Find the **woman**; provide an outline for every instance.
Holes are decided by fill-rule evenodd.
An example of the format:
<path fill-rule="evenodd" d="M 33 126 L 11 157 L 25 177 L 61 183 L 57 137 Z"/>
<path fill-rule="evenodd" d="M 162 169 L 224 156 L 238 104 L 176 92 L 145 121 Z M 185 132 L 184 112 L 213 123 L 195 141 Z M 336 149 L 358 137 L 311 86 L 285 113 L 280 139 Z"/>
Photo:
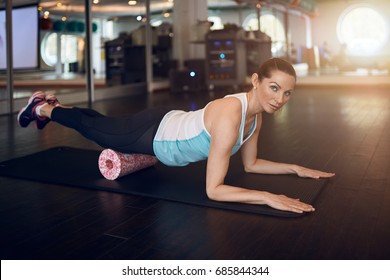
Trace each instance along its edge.
<path fill-rule="evenodd" d="M 62 106 L 53 95 L 46 96 L 41 92 L 35 93 L 30 99 L 26 107 L 21 110 L 18 116 L 20 126 L 25 127 L 34 120 L 40 130 L 51 120 L 76 130 L 86 137 L 104 147 L 127 153 L 141 153 L 155 155 L 164 164 L 172 166 L 183 166 L 196 161 L 207 159 L 206 184 L 206 192 L 209 198 L 216 201 L 235 202 L 254 204 L 265 204 L 276 209 L 299 213 L 315 211 L 313 206 L 292 198 L 267 192 L 247 189 L 223 184 L 227 172 L 231 155 L 241 149 L 243 164 L 246 172 L 264 174 L 295 174 L 301 177 L 314 178 L 332 177 L 336 174 L 306 168 L 298 165 L 273 162 L 257 158 L 257 145 L 263 113 L 274 113 L 286 104 L 292 94 L 296 81 L 296 75 L 292 65 L 281 59 L 273 58 L 266 61 L 251 78 L 252 88 L 249 92 L 229 95 L 211 102 L 204 108 L 194 112 L 155 110 L 148 110 L 126 118 L 112 118 L 104 116 L 94 110 L 68 107 Z"/>

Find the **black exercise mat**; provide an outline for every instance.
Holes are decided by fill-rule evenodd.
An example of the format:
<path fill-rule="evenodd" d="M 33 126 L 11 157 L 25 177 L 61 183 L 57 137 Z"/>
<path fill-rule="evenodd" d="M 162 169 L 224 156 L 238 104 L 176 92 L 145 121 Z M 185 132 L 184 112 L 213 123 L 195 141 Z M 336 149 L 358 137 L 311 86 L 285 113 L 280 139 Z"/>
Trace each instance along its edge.
<path fill-rule="evenodd" d="M 191 164 L 185 167 L 167 167 L 160 163 L 154 166 L 120 178 L 114 181 L 107 180 L 100 173 L 98 166 L 98 158 L 101 151 L 80 149 L 67 147 L 57 147 L 40 152 L 0 163 L 0 176 L 7 176 L 30 180 L 92 189 L 144 196 L 208 207 L 285 217 L 296 217 L 302 215 L 278 210 L 262 205 L 252 205 L 237 203 L 216 202 L 208 199 L 205 192 L 205 174 L 206 162 L 202 162 Z M 263 190 L 296 198 L 300 198 L 304 202 L 312 204 L 320 193 L 327 181 L 326 179 L 317 180 L 300 178 L 295 176 L 283 175 L 260 175 L 244 173 L 239 161 L 233 159 L 225 183 L 254 189 Z"/>

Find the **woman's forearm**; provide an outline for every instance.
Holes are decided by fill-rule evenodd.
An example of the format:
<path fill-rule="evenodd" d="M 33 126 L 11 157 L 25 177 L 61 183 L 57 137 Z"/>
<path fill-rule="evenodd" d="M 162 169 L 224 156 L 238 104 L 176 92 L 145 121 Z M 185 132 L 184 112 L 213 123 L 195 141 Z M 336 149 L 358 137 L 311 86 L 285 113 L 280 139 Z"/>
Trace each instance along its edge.
<path fill-rule="evenodd" d="M 245 165 L 245 171 L 248 173 L 269 174 L 296 174 L 297 167 L 298 166 L 294 164 L 282 163 L 275 162 L 262 159 L 256 159 L 254 163 L 250 165 Z"/>
<path fill-rule="evenodd" d="M 244 166 L 246 173 L 269 174 L 295 174 L 300 177 L 317 179 L 322 178 L 328 178 L 332 177 L 336 174 L 332 172 L 325 172 L 318 170 L 307 168 L 299 165 L 293 164 L 273 162 L 271 161 L 260 159 L 256 159 L 253 164 L 247 164 Z"/>
<path fill-rule="evenodd" d="M 247 189 L 228 185 L 220 185 L 213 188 L 207 188 L 207 193 L 208 197 L 212 200 L 226 202 L 238 202 L 256 204 L 266 204 L 266 196 L 265 192 Z"/>
<path fill-rule="evenodd" d="M 296 212 L 296 213 L 311 212 L 315 210 L 313 206 L 302 202 L 297 199 L 290 198 L 283 195 L 278 195 L 263 191 L 252 190 L 243 188 L 226 185 L 220 185 L 213 188 L 208 188 L 207 194 L 209 199 L 217 201 L 226 202 L 238 202 L 250 204 L 267 205 L 278 210 Z"/>

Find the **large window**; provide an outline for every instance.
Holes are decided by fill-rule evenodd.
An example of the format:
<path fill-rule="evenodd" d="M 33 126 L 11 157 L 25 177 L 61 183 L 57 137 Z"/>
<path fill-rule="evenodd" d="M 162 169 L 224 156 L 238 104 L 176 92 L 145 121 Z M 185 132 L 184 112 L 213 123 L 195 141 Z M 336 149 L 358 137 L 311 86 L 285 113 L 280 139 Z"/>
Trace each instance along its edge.
<path fill-rule="evenodd" d="M 357 5 L 349 8 L 342 14 L 338 22 L 337 33 L 339 41 L 346 46 L 346 52 L 351 55 L 368 56 L 374 54 L 383 48 L 387 41 L 389 35 L 388 34 L 387 26 L 385 18 L 377 11 L 373 8 L 367 5 Z"/>
<path fill-rule="evenodd" d="M 267 34 L 272 40 L 272 51 L 273 55 L 275 55 L 282 50 L 285 45 L 285 31 L 283 26 L 280 20 L 272 14 L 264 14 L 260 16 L 260 27 L 261 31 Z M 244 30 L 258 30 L 258 19 L 256 14 L 251 14 L 244 20 L 243 25 Z"/>
<path fill-rule="evenodd" d="M 12 30 L 13 46 L 12 44 L 13 52 L 13 65 L 14 69 L 33 69 L 38 67 L 38 37 L 39 33 L 38 28 L 38 14 L 37 5 L 19 8 L 14 8 L 12 11 Z M 6 49 L 7 44 L 6 39 L 6 13 L 4 10 L 0 10 L 0 70 L 6 69 L 6 56 L 7 58 Z"/>

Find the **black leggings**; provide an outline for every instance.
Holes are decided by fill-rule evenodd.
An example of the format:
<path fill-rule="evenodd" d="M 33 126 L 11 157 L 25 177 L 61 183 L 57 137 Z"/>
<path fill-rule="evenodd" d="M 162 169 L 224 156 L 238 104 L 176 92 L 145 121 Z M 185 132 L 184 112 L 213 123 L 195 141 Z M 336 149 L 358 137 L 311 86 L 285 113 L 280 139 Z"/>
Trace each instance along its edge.
<path fill-rule="evenodd" d="M 145 110 L 129 117 L 107 117 L 92 109 L 74 108 L 66 108 L 56 107 L 52 112 L 51 119 L 56 122 L 67 127 L 72 128 L 88 139 L 92 140 L 104 148 L 109 148 L 122 153 L 138 153 L 154 155 L 153 146 L 153 140 L 161 120 L 168 111 L 168 109 L 153 109 Z"/>

